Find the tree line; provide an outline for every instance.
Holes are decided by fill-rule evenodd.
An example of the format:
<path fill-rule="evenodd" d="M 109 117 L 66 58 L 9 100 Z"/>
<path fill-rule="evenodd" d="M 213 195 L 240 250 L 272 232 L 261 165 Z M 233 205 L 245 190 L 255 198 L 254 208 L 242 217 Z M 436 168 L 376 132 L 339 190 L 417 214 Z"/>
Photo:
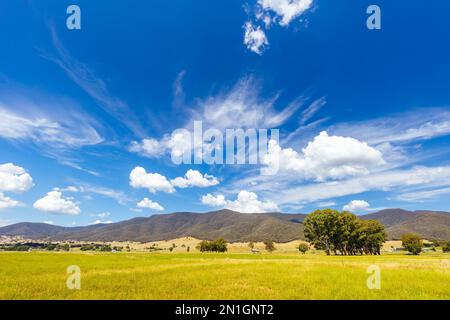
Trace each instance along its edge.
<path fill-rule="evenodd" d="M 327 209 L 322 210 L 317 210 L 307 216 L 304 222 L 304 234 L 306 239 L 317 249 L 325 251 L 327 255 L 333 254 L 350 255 L 365 254 L 380 255 L 382 246 L 387 237 L 384 226 L 379 222 L 375 220 L 362 220 L 350 212 Z"/>

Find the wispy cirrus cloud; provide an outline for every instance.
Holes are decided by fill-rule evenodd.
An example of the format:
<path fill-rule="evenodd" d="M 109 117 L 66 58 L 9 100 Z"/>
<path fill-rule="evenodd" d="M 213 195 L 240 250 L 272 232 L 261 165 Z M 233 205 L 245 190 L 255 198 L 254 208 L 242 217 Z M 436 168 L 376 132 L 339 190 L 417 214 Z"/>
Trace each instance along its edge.
<path fill-rule="evenodd" d="M 280 205 L 313 203 L 319 201 L 321 201 L 373 191 L 388 191 L 391 193 L 398 193 L 409 187 L 425 187 L 430 184 L 437 183 L 445 185 L 449 185 L 450 173 L 450 167 L 446 166 L 435 167 L 419 166 L 414 168 L 390 170 L 382 172 L 377 172 L 363 176 L 348 179 L 340 181 L 330 181 L 317 183 L 295 184 L 292 180 L 268 181 L 261 181 L 252 187 L 250 183 L 248 188 L 254 192 L 258 192 Z M 235 183 L 241 186 L 246 180 Z M 277 192 L 273 193 L 275 187 Z"/>
<path fill-rule="evenodd" d="M 194 121 L 202 121 L 202 126 L 205 131 L 210 128 L 224 131 L 228 129 L 241 128 L 245 129 L 250 128 L 278 128 L 290 122 L 295 122 L 297 113 L 311 98 L 301 95 L 284 105 L 279 102 L 280 96 L 278 92 L 268 95 L 263 95 L 262 83 L 256 79 L 252 74 L 239 79 L 231 88 L 223 89 L 206 97 L 195 99 L 194 106 L 187 108 L 185 116 L 188 120 L 181 126 L 191 131 Z M 185 150 L 177 150 L 184 145 L 193 145 L 190 143 L 179 143 L 189 138 L 178 134 L 173 136 L 167 131 L 161 138 L 147 137 L 139 141 L 132 141 L 128 151 L 134 152 L 146 157 L 159 158 L 173 152 L 182 154 Z"/>
<path fill-rule="evenodd" d="M 77 169 L 95 174 L 97 173 L 82 167 L 83 160 L 76 151 L 84 147 L 95 146 L 104 142 L 104 138 L 100 132 L 103 127 L 93 118 L 81 110 L 77 103 L 70 99 L 41 92 L 21 86 L 10 81 L 2 81 L 0 85 L 0 129 L 0 139 L 4 139 L 13 144 L 23 144 L 36 149 L 45 156 L 55 159 L 60 163 Z"/>
<path fill-rule="evenodd" d="M 85 183 L 74 181 L 74 185 L 63 188 L 55 188 L 56 191 L 61 191 L 75 193 L 80 193 L 85 194 L 89 199 L 93 195 L 97 195 L 113 199 L 118 203 L 124 206 L 134 201 L 131 197 L 122 191 L 113 189 L 107 187 L 94 185 L 93 184 Z"/>
<path fill-rule="evenodd" d="M 286 123 L 302 106 L 304 102 L 304 98 L 302 97 L 295 99 L 285 107 L 280 107 L 277 103 L 280 94 L 273 95 L 267 98 L 263 97 L 261 83 L 252 76 L 246 76 L 238 81 L 230 90 L 226 90 L 216 95 L 211 96 L 204 99 L 198 99 L 198 106 L 191 111 L 192 115 L 189 124 L 196 120 L 203 120 L 205 127 L 221 129 L 232 128 L 276 128 Z"/>
<path fill-rule="evenodd" d="M 450 134 L 450 108 L 421 108 L 409 112 L 394 114 L 387 117 L 381 117 L 364 121 L 339 123 L 330 127 L 329 131 L 336 134 L 346 134 L 365 141 L 372 145 L 378 145 L 384 143 L 405 144 L 410 142 L 427 140 Z"/>
<path fill-rule="evenodd" d="M 48 53 L 41 53 L 42 57 L 57 64 L 66 74 L 69 78 L 89 95 L 104 111 L 112 116 L 139 137 L 145 136 L 145 132 L 138 118 L 126 102 L 112 94 L 109 90 L 107 85 L 90 67 L 74 58 L 64 46 L 57 34 L 55 26 L 52 24 L 49 25 L 53 45 L 56 51 L 56 56 Z"/>
<path fill-rule="evenodd" d="M 449 182 L 449 187 L 441 188 L 434 188 L 430 189 L 425 187 L 424 190 L 421 190 L 401 193 L 393 198 L 403 201 L 412 202 L 424 202 L 429 201 L 435 198 L 450 194 L 450 184 Z"/>
<path fill-rule="evenodd" d="M 51 114 L 44 111 L 33 115 L 27 114 L 31 109 L 22 108 L 22 112 L 12 110 L 18 110 L 16 103 L 0 104 L 0 111 L 2 115 L 0 119 L 0 137 L 11 140 L 30 140 L 38 144 L 43 144 L 52 149 L 74 149 L 86 146 L 95 145 L 101 143 L 103 139 L 93 126 L 89 125 L 87 118 L 75 113 L 68 113 L 66 117 L 54 119 Z"/>

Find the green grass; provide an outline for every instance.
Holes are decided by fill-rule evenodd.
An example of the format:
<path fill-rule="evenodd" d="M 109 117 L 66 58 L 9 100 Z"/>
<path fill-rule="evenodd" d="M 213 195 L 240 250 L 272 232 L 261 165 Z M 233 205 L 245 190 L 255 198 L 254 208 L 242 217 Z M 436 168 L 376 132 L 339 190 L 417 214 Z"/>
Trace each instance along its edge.
<path fill-rule="evenodd" d="M 450 299 L 450 256 L 443 254 L 427 254 L 419 256 L 388 254 L 380 256 L 328 257 L 321 254 L 264 254 L 260 255 L 240 254 L 227 254 L 131 253 L 52 253 L 38 252 L 22 253 L 0 252 L 0 299 Z M 69 290 L 66 286 L 66 270 L 69 265 L 78 265 L 81 269 L 81 290 Z M 369 290 L 366 285 L 368 265 L 377 264 L 381 269 L 381 290 Z"/>

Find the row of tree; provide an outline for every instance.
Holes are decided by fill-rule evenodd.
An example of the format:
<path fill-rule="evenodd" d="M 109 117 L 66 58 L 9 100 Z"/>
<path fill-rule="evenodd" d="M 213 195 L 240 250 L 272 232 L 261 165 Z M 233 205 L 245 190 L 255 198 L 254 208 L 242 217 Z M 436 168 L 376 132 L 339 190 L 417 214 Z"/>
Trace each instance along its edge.
<path fill-rule="evenodd" d="M 304 234 L 306 238 L 316 249 L 324 250 L 328 256 L 332 253 L 344 255 L 369 254 L 379 255 L 383 244 L 386 240 L 387 235 L 383 225 L 379 222 L 375 220 L 362 220 L 350 212 L 327 209 L 322 210 L 317 210 L 307 216 L 304 222 Z"/>

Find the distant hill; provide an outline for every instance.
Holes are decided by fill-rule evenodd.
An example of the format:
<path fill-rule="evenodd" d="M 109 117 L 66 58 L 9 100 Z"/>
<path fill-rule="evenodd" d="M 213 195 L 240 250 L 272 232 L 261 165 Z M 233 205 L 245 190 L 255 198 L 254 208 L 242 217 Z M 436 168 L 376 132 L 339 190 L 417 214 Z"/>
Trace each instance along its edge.
<path fill-rule="evenodd" d="M 57 240 L 115 241 L 135 241 L 144 242 L 173 239 L 186 236 L 190 236 L 201 239 L 213 239 L 221 237 L 230 242 L 247 241 L 260 241 L 271 240 L 277 242 L 286 242 L 297 239 L 303 239 L 303 224 L 306 214 L 264 213 L 245 214 L 227 210 L 221 210 L 205 213 L 181 212 L 143 217 L 115 223 L 72 228 L 49 225 L 41 223 L 20 223 L 0 228 L 0 235 L 20 235 L 31 239 L 46 238 Z M 420 234 L 424 238 L 445 240 L 450 239 L 450 213 L 444 212 L 422 211 L 407 211 L 399 209 L 389 209 L 360 217 L 364 219 L 375 219 L 385 225 L 389 238 L 394 239 L 400 238 L 402 234 L 411 232 Z"/>
<path fill-rule="evenodd" d="M 403 234 L 408 233 L 416 233 L 427 239 L 433 239 L 450 240 L 450 212 L 428 211 L 423 210 L 417 211 L 408 211 L 400 209 L 387 209 L 375 213 L 366 215 L 361 218 L 366 219 L 374 219 L 380 221 L 385 227 L 388 234 L 391 239 L 400 239 Z"/>
<path fill-rule="evenodd" d="M 106 225 L 104 224 L 99 224 L 87 226 L 79 227 L 67 227 L 57 226 L 49 224 L 43 223 L 37 223 L 24 222 L 2 227 L 0 229 L 0 235 L 6 235 L 13 236 L 17 235 L 32 239 L 43 238 L 49 237 L 50 238 L 55 236 L 59 234 L 70 233 L 81 231 L 94 230 Z"/>
<path fill-rule="evenodd" d="M 287 242 L 303 236 L 303 223 L 304 215 L 257 214 L 244 214 L 226 210 L 207 213 L 199 213 L 181 212 L 164 215 L 155 215 L 148 218 L 137 218 L 103 226 L 94 230 L 80 230 L 76 232 L 65 232 L 54 235 L 54 239 L 64 239 L 105 241 L 112 240 L 121 241 L 130 240 L 143 242 L 172 239 L 185 236 L 191 236 L 201 239 L 213 239 L 222 237 L 231 242 L 242 241 L 261 241 L 269 239 L 279 242 Z"/>

